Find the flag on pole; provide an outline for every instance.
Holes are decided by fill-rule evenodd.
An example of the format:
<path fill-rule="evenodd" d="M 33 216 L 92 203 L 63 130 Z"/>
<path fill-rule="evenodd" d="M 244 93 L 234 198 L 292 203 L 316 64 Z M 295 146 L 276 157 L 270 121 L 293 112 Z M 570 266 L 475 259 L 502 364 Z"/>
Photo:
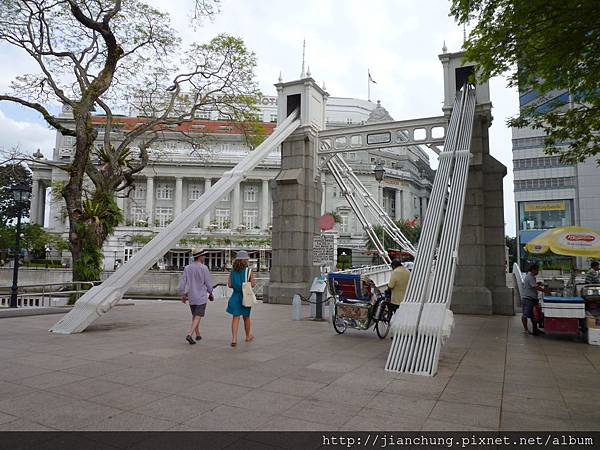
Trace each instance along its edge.
<path fill-rule="evenodd" d="M 372 77 L 369 70 L 368 71 L 368 80 L 373 83 L 376 84 L 378 83 L 372 78 Z"/>

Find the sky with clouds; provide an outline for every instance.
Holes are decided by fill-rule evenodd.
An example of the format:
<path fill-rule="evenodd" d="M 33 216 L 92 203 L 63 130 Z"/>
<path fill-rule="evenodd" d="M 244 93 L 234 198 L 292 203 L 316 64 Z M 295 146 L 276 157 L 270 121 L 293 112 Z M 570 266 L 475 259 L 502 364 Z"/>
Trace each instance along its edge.
<path fill-rule="evenodd" d="M 371 99 L 380 101 L 396 120 L 440 115 L 443 97 L 442 68 L 438 58 L 445 40 L 449 52 L 459 51 L 463 40 L 463 32 L 448 15 L 449 0 L 406 0 L 393 2 L 388 0 L 305 0 L 301 2 L 288 0 L 222 0 L 221 13 L 195 29 L 189 25 L 193 0 L 148 0 L 156 7 L 171 14 L 173 25 L 185 42 L 204 42 L 223 32 L 243 38 L 248 48 L 256 53 L 258 61 L 257 76 L 262 92 L 266 95 L 275 95 L 274 85 L 281 71 L 284 81 L 298 78 L 301 72 L 302 42 L 306 38 L 306 59 L 313 77 L 321 85 L 324 81 L 331 96 L 367 98 L 367 72 L 368 68 L 377 84 L 371 86 Z M 518 112 L 518 95 L 516 90 L 506 88 L 505 78 L 490 80 L 494 120 L 490 132 L 491 154 L 508 167 L 504 183 L 506 233 L 515 234 L 512 170 L 511 135 L 505 120 Z M 18 146 L 23 150 L 32 152 L 39 148 L 47 155 L 51 154 L 54 143 L 54 134 L 39 117 L 23 108 L 2 103 L 0 107 L 0 149 Z M 12 49 L 0 44 L 0 90 L 5 91 L 12 77 L 33 68 L 27 57 Z"/>

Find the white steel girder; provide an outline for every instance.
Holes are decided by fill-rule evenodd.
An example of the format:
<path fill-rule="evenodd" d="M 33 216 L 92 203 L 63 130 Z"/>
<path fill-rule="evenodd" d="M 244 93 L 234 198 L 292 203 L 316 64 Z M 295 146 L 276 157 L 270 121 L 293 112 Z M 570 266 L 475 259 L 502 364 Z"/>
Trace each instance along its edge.
<path fill-rule="evenodd" d="M 394 147 L 428 145 L 433 147 L 444 144 L 448 124 L 445 116 L 434 117 L 388 122 L 375 123 L 329 130 L 319 132 L 319 155 L 328 155 L 345 152 L 350 152 Z M 443 136 L 434 136 L 434 129 L 443 129 Z M 416 135 L 421 131 L 424 133 L 422 138 Z"/>
<path fill-rule="evenodd" d="M 460 237 L 470 157 L 470 147 L 476 99 L 474 87 L 466 85 L 457 93 L 443 150 L 440 154 L 438 166 L 420 240 L 419 249 L 404 301 L 399 307 L 392 320 L 393 340 L 386 364 L 386 370 L 432 376 L 436 373 L 440 349 L 444 340 L 449 334 L 453 324 L 453 319 L 449 307 L 451 301 Z"/>
<path fill-rule="evenodd" d="M 327 161 L 327 166 L 336 181 L 340 187 L 342 193 L 348 202 L 367 234 L 374 244 L 380 256 L 386 264 L 390 264 L 391 261 L 387 252 L 373 228 L 373 226 L 369 220 L 366 213 L 370 213 L 382 227 L 385 232 L 407 252 L 414 256 L 416 251 L 413 245 L 402 233 L 394 222 L 380 205 L 375 200 L 369 191 L 354 173 L 349 165 L 340 156 L 336 154 Z"/>

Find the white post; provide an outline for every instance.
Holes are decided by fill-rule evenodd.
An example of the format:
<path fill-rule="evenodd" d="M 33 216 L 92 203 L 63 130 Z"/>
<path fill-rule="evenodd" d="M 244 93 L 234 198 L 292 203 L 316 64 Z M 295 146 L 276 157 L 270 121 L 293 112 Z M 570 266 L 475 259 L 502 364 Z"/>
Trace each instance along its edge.
<path fill-rule="evenodd" d="M 147 177 L 146 201 L 146 212 L 148 219 L 148 226 L 153 228 L 154 224 L 154 179 L 151 175 Z"/>
<path fill-rule="evenodd" d="M 409 220 L 413 219 L 414 216 L 413 211 L 413 206 L 412 204 L 413 200 L 413 196 L 412 196 L 410 191 L 408 190 L 404 190 L 402 195 L 403 197 L 403 217 L 405 220 Z"/>
<path fill-rule="evenodd" d="M 231 206 L 231 210 L 230 214 L 231 220 L 231 226 L 234 231 L 240 224 L 240 184 L 236 184 L 233 191 L 233 196 Z"/>
<path fill-rule="evenodd" d="M 396 189 L 395 192 L 395 221 L 402 220 L 402 192 L 400 189 Z"/>
<path fill-rule="evenodd" d="M 269 180 L 263 179 L 262 182 L 261 199 L 262 201 L 260 214 L 261 216 L 261 226 L 260 224 L 262 230 L 267 230 L 270 216 L 269 211 Z"/>
<path fill-rule="evenodd" d="M 30 219 L 32 223 L 39 223 L 38 217 L 39 201 L 39 181 L 36 179 L 32 179 L 32 186 L 30 206 Z M 42 219 L 42 226 L 43 224 L 43 217 Z"/>
<path fill-rule="evenodd" d="M 203 228 L 207 229 L 210 224 L 211 218 L 211 212 L 209 211 L 204 215 L 203 220 Z M 205 178 L 205 180 L 204 193 L 205 193 L 210 189 L 211 185 L 211 178 Z"/>
<path fill-rule="evenodd" d="M 326 182 L 323 178 L 322 185 L 322 190 L 321 209 L 321 215 L 324 215 L 326 212 L 326 190 L 327 184 L 326 186 Z M 320 175 L 324 178 L 325 174 Z"/>
<path fill-rule="evenodd" d="M 118 193 L 114 195 L 116 196 L 115 200 L 118 207 L 121 211 L 123 216 L 123 220 L 126 224 L 125 217 L 126 219 L 125 208 L 125 199 L 124 197 L 120 197 Z"/>
<path fill-rule="evenodd" d="M 183 186 L 183 182 L 182 177 L 176 177 L 175 194 L 175 199 L 174 212 L 175 216 L 177 216 L 182 213 L 182 208 Z"/>

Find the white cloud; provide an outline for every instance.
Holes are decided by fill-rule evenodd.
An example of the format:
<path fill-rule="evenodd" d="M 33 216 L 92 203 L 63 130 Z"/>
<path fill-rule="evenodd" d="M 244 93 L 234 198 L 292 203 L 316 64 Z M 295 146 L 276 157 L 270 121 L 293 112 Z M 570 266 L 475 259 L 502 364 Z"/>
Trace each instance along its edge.
<path fill-rule="evenodd" d="M 32 154 L 39 148 L 46 157 L 51 157 L 55 141 L 55 131 L 38 123 L 18 120 L 8 117 L 0 110 L 0 151 L 9 151 L 17 147 L 22 153 Z"/>

